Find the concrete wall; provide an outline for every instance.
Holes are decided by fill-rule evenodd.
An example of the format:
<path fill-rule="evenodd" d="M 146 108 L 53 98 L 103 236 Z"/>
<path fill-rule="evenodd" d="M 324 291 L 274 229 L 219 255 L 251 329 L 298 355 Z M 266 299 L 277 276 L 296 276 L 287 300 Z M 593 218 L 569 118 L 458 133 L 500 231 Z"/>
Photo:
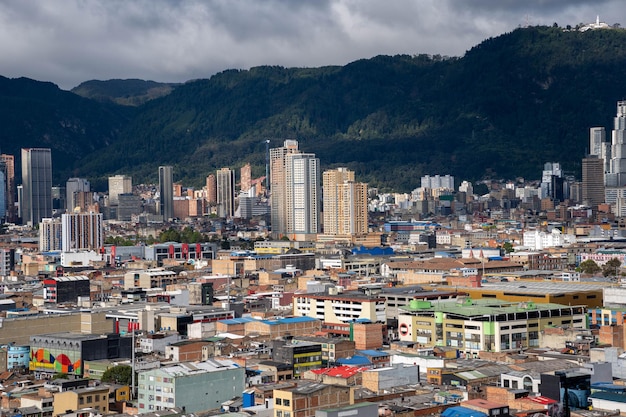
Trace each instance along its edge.
<path fill-rule="evenodd" d="M 29 345 L 31 336 L 43 334 L 65 332 L 76 332 L 88 334 L 101 334 L 113 332 L 113 322 L 106 320 L 106 315 L 103 311 L 97 313 L 76 313 L 60 315 L 47 315 L 10 319 L 4 318 L 0 319 L 0 345 L 12 343 L 19 345 Z"/>

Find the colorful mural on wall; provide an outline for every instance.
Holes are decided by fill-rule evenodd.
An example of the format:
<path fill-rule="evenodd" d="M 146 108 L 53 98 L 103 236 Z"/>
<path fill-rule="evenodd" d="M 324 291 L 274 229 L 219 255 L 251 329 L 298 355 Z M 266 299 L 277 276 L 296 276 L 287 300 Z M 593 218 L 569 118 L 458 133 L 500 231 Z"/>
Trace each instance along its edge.
<path fill-rule="evenodd" d="M 29 370 L 34 370 L 53 371 L 59 373 L 82 375 L 82 361 L 79 352 L 64 352 L 56 349 L 32 348 L 30 354 Z M 75 358 L 70 358 L 71 356 Z"/>

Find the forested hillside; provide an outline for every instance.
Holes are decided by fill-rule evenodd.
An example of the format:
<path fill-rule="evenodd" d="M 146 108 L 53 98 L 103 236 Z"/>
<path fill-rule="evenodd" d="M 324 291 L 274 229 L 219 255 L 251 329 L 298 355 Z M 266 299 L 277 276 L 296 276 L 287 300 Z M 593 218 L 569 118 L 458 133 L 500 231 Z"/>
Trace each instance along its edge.
<path fill-rule="evenodd" d="M 71 166 L 73 173 L 91 178 L 97 183 L 113 173 L 133 174 L 134 182 L 156 180 L 157 165 L 174 164 L 175 179 L 200 186 L 207 174 L 219 167 L 237 168 L 251 161 L 255 175 L 264 175 L 265 139 L 271 139 L 271 146 L 280 146 L 285 138 L 297 138 L 303 151 L 317 153 L 323 169 L 342 165 L 356 170 L 358 179 L 379 187 L 407 191 L 418 186 L 422 174 L 454 174 L 457 180 L 520 176 L 539 179 L 544 161 L 560 161 L 571 173 L 577 173 L 588 144 L 588 127 L 605 126 L 610 131 L 617 101 L 626 97 L 626 30 L 566 31 L 561 28 L 536 27 L 521 29 L 484 41 L 459 58 L 421 55 L 381 56 L 357 61 L 342 67 L 301 68 L 259 67 L 248 70 L 227 70 L 206 80 L 191 81 L 176 87 L 168 94 L 132 108 L 94 102 L 92 114 L 109 135 L 82 137 L 68 148 L 83 147 L 86 156 Z M 26 144 L 19 133 L 25 113 L 20 112 L 11 128 L 22 146 Z M 43 101 L 52 113 L 63 103 Z M 102 96 L 115 96 L 103 84 Z"/>

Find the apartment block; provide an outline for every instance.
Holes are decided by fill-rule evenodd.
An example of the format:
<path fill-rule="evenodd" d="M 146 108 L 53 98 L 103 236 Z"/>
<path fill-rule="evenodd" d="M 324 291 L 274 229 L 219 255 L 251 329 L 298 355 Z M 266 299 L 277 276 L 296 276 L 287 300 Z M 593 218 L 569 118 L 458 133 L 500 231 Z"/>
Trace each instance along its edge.
<path fill-rule="evenodd" d="M 220 408 L 221 403 L 241 395 L 245 387 L 245 369 L 228 360 L 210 359 L 206 361 L 190 363 L 181 363 L 138 373 L 138 407 L 140 413 L 152 412 L 177 407 L 184 408 L 186 412 L 193 413 L 205 410 Z"/>

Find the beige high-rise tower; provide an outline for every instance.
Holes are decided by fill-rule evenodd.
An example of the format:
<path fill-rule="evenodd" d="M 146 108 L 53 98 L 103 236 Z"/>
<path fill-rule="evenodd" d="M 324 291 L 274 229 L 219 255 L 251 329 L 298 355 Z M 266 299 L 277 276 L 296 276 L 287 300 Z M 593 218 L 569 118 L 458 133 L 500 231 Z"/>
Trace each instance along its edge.
<path fill-rule="evenodd" d="M 240 181 L 241 189 L 242 192 L 246 192 L 251 188 L 252 180 L 252 174 L 251 165 L 252 164 L 248 163 L 242 167 L 241 168 L 240 173 L 241 177 Z"/>
<path fill-rule="evenodd" d="M 355 182 L 354 172 L 343 167 L 323 172 L 323 209 L 324 233 L 330 235 L 346 235 L 363 234 L 367 233 L 368 227 L 367 184 Z"/>
<path fill-rule="evenodd" d="M 270 189 L 271 195 L 270 199 L 271 209 L 271 219 L 272 233 L 275 238 L 287 232 L 287 202 L 286 179 L 286 155 L 290 154 L 301 153 L 298 149 L 298 142 L 295 140 L 285 140 L 283 147 L 270 149 Z"/>
<path fill-rule="evenodd" d="M 109 192 L 109 205 L 119 205 L 119 194 L 128 194 L 132 193 L 132 178 L 129 176 L 121 175 L 117 175 L 108 178 Z"/>

